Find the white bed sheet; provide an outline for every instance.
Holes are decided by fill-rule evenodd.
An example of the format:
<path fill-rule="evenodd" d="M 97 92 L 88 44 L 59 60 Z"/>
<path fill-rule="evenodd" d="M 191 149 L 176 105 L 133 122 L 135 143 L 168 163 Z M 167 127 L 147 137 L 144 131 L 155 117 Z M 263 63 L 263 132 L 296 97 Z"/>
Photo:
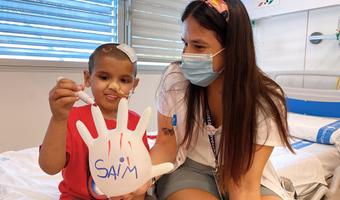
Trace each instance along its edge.
<path fill-rule="evenodd" d="M 325 144 L 334 144 L 340 142 L 340 131 L 339 127 L 340 127 L 339 119 L 335 118 L 331 118 L 314 116 L 294 113 L 288 112 L 288 119 L 289 131 L 291 135 L 297 138 L 304 139 L 309 141 L 314 142 Z"/>
<path fill-rule="evenodd" d="M 305 195 L 311 192 L 318 184 L 323 184 L 327 186 L 326 179 L 332 176 L 336 167 L 340 166 L 340 155 L 338 149 L 333 145 L 329 145 L 306 142 L 306 146 L 303 147 L 297 150 L 295 155 L 290 152 L 284 148 L 275 148 L 271 156 L 271 160 L 273 164 L 279 175 L 289 179 L 292 181 L 298 195 Z M 302 140 L 295 140 L 294 143 L 300 141 Z"/>
<path fill-rule="evenodd" d="M 0 154 L 0 200 L 46 200 L 59 199 L 58 185 L 61 180 L 61 173 L 54 176 L 47 175 L 39 168 L 38 161 L 38 147 L 21 150 L 5 152 Z M 325 178 L 331 176 L 335 168 L 340 165 L 340 154 L 334 145 L 327 145 L 314 143 L 295 151 L 296 155 L 292 154 L 284 148 L 275 148 L 271 157 L 272 162 L 279 175 L 291 179 L 294 185 L 298 195 L 303 195 L 310 192 L 318 183 L 326 184 Z"/>
<path fill-rule="evenodd" d="M 5 152 L 0 154 L 0 199 L 3 200 L 52 200 L 59 199 L 60 194 L 58 189 L 58 185 L 61 180 L 61 175 L 60 173 L 56 175 L 52 176 L 45 174 L 40 168 L 38 164 L 38 147 L 30 148 L 19 151 L 11 151 Z"/>
<path fill-rule="evenodd" d="M 54 200 L 59 199 L 60 193 L 58 189 L 58 185 L 62 179 L 61 172 L 53 176 L 48 175 L 41 170 L 38 163 L 38 158 L 39 150 L 38 146 L 33 148 L 29 148 L 18 151 L 9 151 L 0 153 L 0 200 Z M 150 131 L 148 134 L 148 141 L 150 148 L 154 145 L 157 132 L 155 131 Z"/>

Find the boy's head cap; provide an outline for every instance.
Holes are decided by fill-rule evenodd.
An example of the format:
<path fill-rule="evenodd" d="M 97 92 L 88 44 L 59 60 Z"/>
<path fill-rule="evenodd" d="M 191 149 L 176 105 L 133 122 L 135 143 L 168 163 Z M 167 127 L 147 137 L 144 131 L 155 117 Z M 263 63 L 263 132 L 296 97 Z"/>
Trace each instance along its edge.
<path fill-rule="evenodd" d="M 132 63 L 135 63 L 137 60 L 137 56 L 134 50 L 134 49 L 129 46 L 125 44 L 120 44 L 116 46 L 116 47 L 127 55 Z"/>

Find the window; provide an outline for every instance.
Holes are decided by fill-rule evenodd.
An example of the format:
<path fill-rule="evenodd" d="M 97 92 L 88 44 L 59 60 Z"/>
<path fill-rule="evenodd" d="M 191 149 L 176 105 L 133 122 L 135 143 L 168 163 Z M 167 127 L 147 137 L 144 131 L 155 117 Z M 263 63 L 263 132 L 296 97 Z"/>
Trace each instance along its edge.
<path fill-rule="evenodd" d="M 63 61 L 87 61 L 90 54 L 98 45 L 108 42 L 118 42 L 118 0 L 22 0 L 0 0 L 0 58 L 36 60 Z"/>
<path fill-rule="evenodd" d="M 145 69 L 160 70 L 164 69 L 164 67 L 173 61 L 179 60 L 183 47 L 181 39 L 181 24 L 180 19 L 185 7 L 191 0 L 156 0 L 158 1 L 150 0 L 131 0 L 131 17 L 130 43 L 136 51 L 139 61 L 139 66 Z"/>

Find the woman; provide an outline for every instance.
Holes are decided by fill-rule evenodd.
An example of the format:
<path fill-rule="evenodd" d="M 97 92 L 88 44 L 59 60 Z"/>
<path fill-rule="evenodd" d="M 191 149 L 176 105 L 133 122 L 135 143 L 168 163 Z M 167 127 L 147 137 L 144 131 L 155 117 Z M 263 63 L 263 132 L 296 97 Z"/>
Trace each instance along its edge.
<path fill-rule="evenodd" d="M 251 24 L 246 9 L 240 0 L 212 0 L 206 1 L 196 0 L 189 4 L 182 15 L 184 48 L 181 62 L 172 63 L 167 69 L 162 79 L 158 94 L 158 122 L 159 134 L 155 145 L 151 151 L 151 156 L 154 163 L 169 161 L 175 162 L 177 168 L 171 173 L 157 178 L 156 191 L 159 199 L 173 200 L 178 199 L 218 199 L 222 198 L 256 200 L 261 199 L 272 200 L 288 198 L 280 186 L 279 179 L 268 160 L 274 146 L 286 146 L 292 151 L 288 141 L 285 100 L 282 89 L 273 81 L 263 74 L 256 64 Z"/>

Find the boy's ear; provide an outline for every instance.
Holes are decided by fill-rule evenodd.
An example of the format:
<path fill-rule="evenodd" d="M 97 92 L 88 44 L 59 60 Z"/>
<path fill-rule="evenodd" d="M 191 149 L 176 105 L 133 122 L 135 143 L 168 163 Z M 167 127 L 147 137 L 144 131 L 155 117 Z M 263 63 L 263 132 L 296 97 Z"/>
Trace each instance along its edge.
<path fill-rule="evenodd" d="M 132 92 L 133 91 L 134 91 L 136 87 L 137 87 L 139 82 L 139 78 L 135 78 L 133 88 Z"/>
<path fill-rule="evenodd" d="M 88 70 L 84 70 L 83 73 L 83 75 L 85 87 L 90 87 L 91 86 L 90 79 L 90 74 Z"/>

